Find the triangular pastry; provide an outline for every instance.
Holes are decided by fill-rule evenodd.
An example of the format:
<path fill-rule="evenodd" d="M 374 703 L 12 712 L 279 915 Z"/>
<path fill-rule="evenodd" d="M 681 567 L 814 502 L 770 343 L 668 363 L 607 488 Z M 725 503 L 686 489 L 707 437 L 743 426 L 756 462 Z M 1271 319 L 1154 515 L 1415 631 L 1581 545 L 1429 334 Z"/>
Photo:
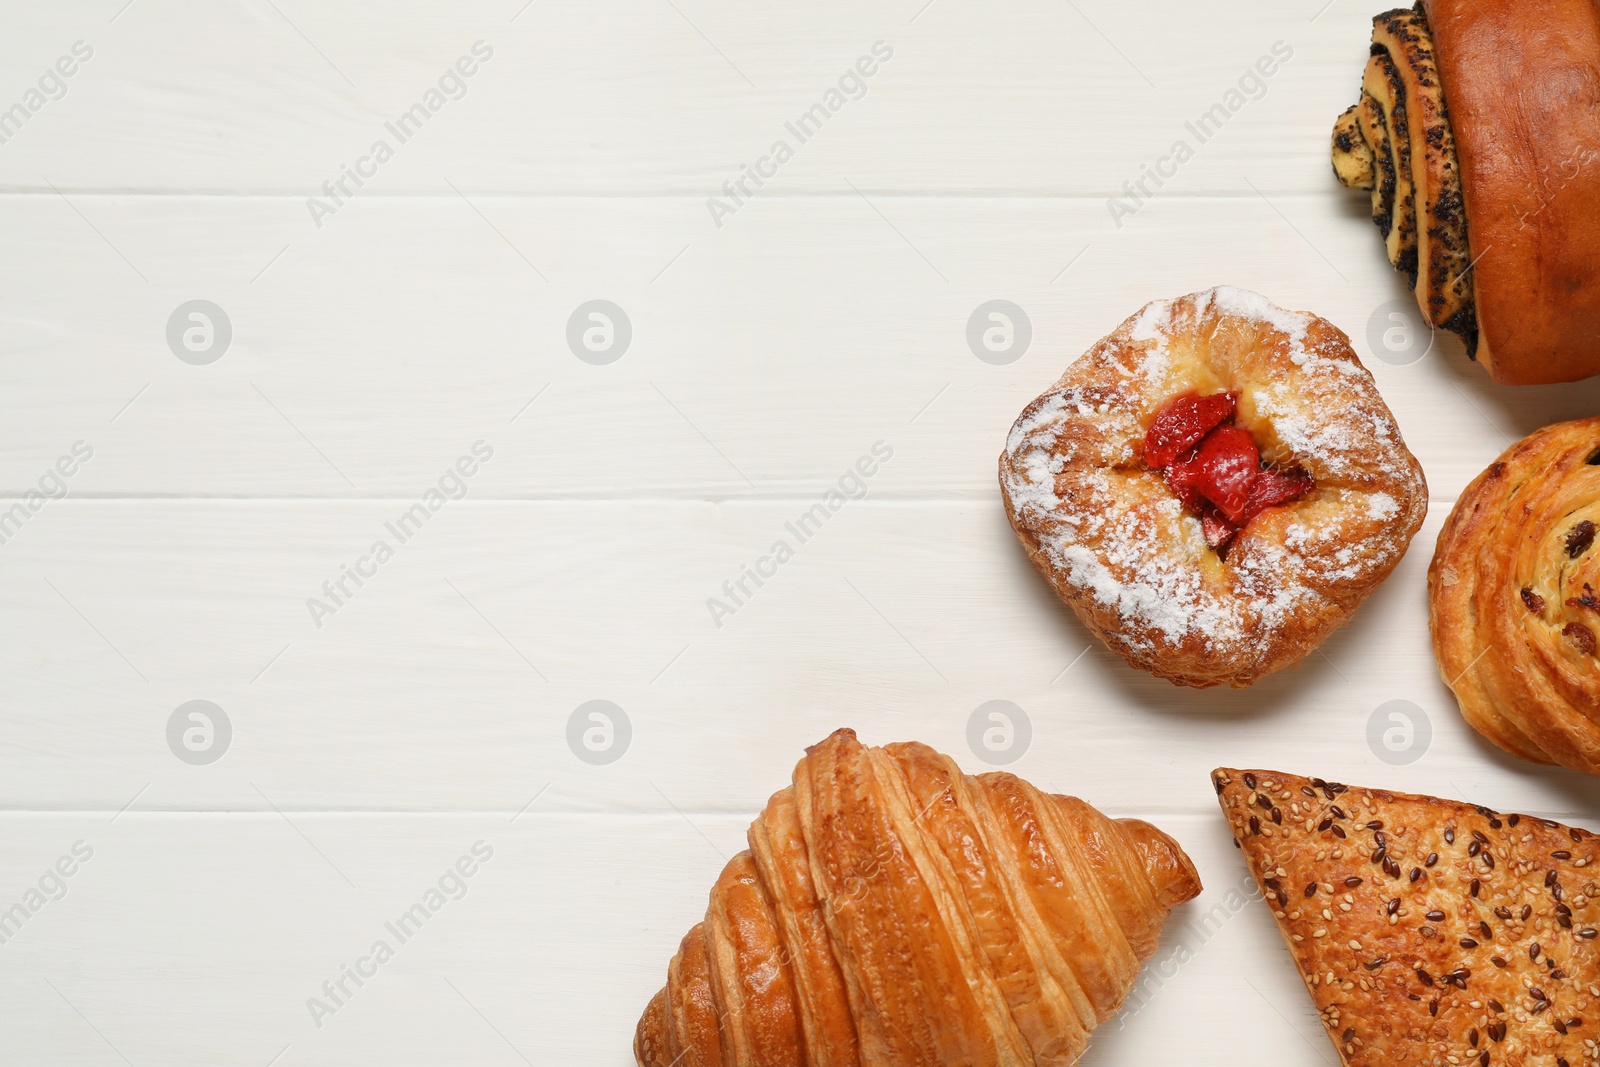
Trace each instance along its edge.
<path fill-rule="evenodd" d="M 1590 872 L 1600 852 L 1595 834 L 1553 822 L 1444 799 L 1353 787 L 1273 771 L 1224 769 L 1212 772 L 1220 803 L 1344 1064 L 1348 1067 L 1491 1067 L 1579 1067 L 1600 1061 L 1600 871 Z"/>

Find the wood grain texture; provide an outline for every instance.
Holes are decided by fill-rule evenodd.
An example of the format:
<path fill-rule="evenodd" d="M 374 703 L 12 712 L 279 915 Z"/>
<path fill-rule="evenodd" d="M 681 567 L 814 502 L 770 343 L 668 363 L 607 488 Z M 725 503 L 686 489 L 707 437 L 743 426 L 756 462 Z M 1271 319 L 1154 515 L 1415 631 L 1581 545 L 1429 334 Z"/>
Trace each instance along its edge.
<path fill-rule="evenodd" d="M 96 853 L 0 949 L 5 1063 L 628 1063 L 632 1028 L 680 934 L 704 912 L 706 887 L 806 745 L 847 724 L 872 743 L 919 739 L 986 771 L 980 704 L 1011 701 L 1032 732 L 1009 771 L 1170 832 L 1196 860 L 1208 891 L 1181 911 L 1123 1013 L 1099 1029 L 1085 1064 L 1280 1062 L 1329 1052 L 1213 803 L 1210 768 L 1260 764 L 1592 823 L 1600 797 L 1587 778 L 1515 764 L 1462 724 L 1429 654 L 1424 578 L 1432 541 L 1454 495 L 1511 440 L 1548 421 L 1594 413 L 1600 385 L 1498 390 L 1445 337 L 1418 359 L 1376 349 L 1404 298 L 1364 214 L 1327 171 L 1326 129 L 1352 92 L 1372 13 L 1357 4 L 892 3 L 753 8 L 717 0 L 391 5 L 100 0 L 9 11 L 0 115 L 81 39 L 95 52 L 0 148 L 0 730 L 0 913 L 83 839 Z M 1129 671 L 1074 622 L 1025 560 L 1002 516 L 994 472 L 1006 427 L 1064 366 L 1145 301 L 1227 282 L 1324 316 L 1348 333 L 1430 478 L 1432 516 L 1392 579 L 1306 664 L 1240 694 L 1188 693 Z M 306 1004 L 480 838 L 496 855 L 357 995 L 317 1027 Z M 495 53 L 359 191 L 316 225 L 307 204 L 480 39 Z M 719 228 L 706 204 L 881 39 L 895 54 Z M 176 759 L 165 734 L 174 708 L 199 698 L 224 708 L 234 733 L 225 757 L 200 767 Z M 575 308 L 600 297 L 626 309 L 634 340 L 611 365 L 580 362 L 564 337 Z M 224 308 L 234 339 L 217 363 L 190 366 L 167 347 L 168 316 L 195 298 Z M 993 298 L 1024 308 L 1033 340 L 1016 362 L 991 366 L 968 348 L 968 317 Z M 568 720 L 592 699 L 623 708 L 632 738 L 616 763 L 586 764 L 568 744 Z M 1405 767 L 1384 763 L 1367 739 L 1373 713 L 1399 699 L 1432 728 L 1426 755 Z M 481 440 L 495 452 L 404 545 L 385 531 Z M 1186 129 L 1281 39 L 1294 54 L 1203 143 Z M 788 531 L 879 442 L 894 452 L 812 536 Z M 383 537 L 395 553 L 316 626 L 306 605 Z M 1194 152 L 1141 204 L 1125 192 L 1183 138 Z M 78 441 L 93 449 L 57 499 L 28 498 Z M 725 589 L 783 539 L 794 554 L 734 603 Z"/>

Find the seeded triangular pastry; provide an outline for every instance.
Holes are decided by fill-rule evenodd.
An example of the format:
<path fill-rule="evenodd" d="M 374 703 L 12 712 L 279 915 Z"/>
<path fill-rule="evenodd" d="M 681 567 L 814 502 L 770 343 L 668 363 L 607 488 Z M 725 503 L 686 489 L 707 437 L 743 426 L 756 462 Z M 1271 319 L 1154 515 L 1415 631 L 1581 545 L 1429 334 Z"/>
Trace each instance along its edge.
<path fill-rule="evenodd" d="M 1358 788 L 1266 770 L 1224 769 L 1212 772 L 1221 806 L 1346 1067 L 1401 1067 L 1405 1065 L 1580 1067 L 1600 1058 L 1600 877 L 1587 869 L 1600 857 L 1600 839 L 1589 831 L 1449 800 Z"/>

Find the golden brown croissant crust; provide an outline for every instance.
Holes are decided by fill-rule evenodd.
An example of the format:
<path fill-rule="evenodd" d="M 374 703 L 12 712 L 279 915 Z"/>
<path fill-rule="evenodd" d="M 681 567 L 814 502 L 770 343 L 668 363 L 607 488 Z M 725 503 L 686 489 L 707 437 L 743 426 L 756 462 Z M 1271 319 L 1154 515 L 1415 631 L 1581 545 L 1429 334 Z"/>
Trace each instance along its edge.
<path fill-rule="evenodd" d="M 1333 138 L 1334 171 L 1343 185 L 1371 190 L 1373 218 L 1384 235 L 1390 261 L 1407 276 L 1428 322 L 1458 333 L 1496 381 L 1519 384 L 1571 381 L 1600 372 L 1600 205 L 1600 87 L 1600 8 L 1591 0 L 1425 0 L 1416 8 L 1387 11 L 1375 18 L 1372 47 L 1357 104 L 1337 119 Z"/>
<path fill-rule="evenodd" d="M 809 750 L 794 772 L 793 785 L 774 795 L 749 830 L 750 849 L 729 862 L 712 892 L 706 919 L 688 933 L 636 1029 L 635 1056 L 643 1067 L 938 1067 L 961 1065 L 1068 1065 L 1078 1060 L 1093 1028 L 1120 1007 L 1171 908 L 1201 889 L 1192 863 L 1169 837 L 1140 820 L 1111 820 L 1078 799 L 1042 793 L 1009 773 L 963 776 L 952 760 L 914 742 L 870 749 L 841 729 Z"/>
<path fill-rule="evenodd" d="M 1010 522 L 1031 559 L 1087 627 L 1130 664 L 1184 686 L 1243 686 L 1300 660 L 1338 628 L 1396 566 L 1426 515 L 1427 491 L 1422 472 L 1373 382 L 1340 329 L 1313 314 L 1283 310 L 1256 294 L 1226 286 L 1168 301 L 1153 301 L 1092 348 L 1017 417 L 1000 458 L 1000 482 Z M 1317 486 L 1309 495 L 1255 516 L 1221 555 L 1207 545 L 1201 521 L 1182 506 L 1161 476 L 1142 463 L 1140 447 L 1158 410 L 1176 395 L 1237 392 L 1236 424 L 1251 431 L 1264 460 L 1308 471 Z"/>
<path fill-rule="evenodd" d="M 1596 645 L 1600 630 L 1600 548 L 1594 544 L 1600 505 L 1600 417 L 1547 426 L 1512 446 L 1466 488 L 1443 527 L 1429 572 L 1430 624 L 1441 675 L 1454 691 L 1466 720 L 1498 746 L 1525 758 L 1600 776 L 1600 665 Z"/>
<path fill-rule="evenodd" d="M 1218 769 L 1212 776 L 1224 812 L 1345 1067 L 1581 1067 L 1595 1062 L 1600 1013 L 1600 882 L 1589 870 L 1600 855 L 1596 835 L 1550 821 L 1432 797 L 1357 788 L 1265 770 Z"/>

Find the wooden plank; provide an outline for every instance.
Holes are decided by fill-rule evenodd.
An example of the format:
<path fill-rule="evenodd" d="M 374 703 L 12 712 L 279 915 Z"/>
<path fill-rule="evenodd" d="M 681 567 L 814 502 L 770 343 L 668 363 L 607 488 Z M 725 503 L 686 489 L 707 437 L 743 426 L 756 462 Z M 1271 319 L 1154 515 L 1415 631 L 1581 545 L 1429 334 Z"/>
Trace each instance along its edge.
<path fill-rule="evenodd" d="M 470 489 L 478 497 L 735 497 L 818 493 L 879 438 L 897 450 L 878 493 L 994 499 L 994 462 L 1014 415 L 1083 350 L 1149 299 L 1231 282 L 1326 316 L 1351 334 L 1428 473 L 1436 500 L 1448 500 L 1512 439 L 1551 419 L 1592 412 L 1600 396 L 1596 384 L 1512 390 L 1492 386 L 1446 335 L 1425 355 L 1380 351 L 1402 294 L 1369 228 L 1341 196 L 1310 194 L 1273 200 L 1161 198 L 1117 229 L 1092 201 L 793 198 L 761 202 L 719 234 L 700 225 L 694 202 L 680 199 L 495 200 L 492 226 L 462 202 L 375 200 L 356 205 L 313 242 L 294 235 L 286 201 L 99 197 L 74 202 L 129 263 L 58 198 L 0 198 L 0 216 L 28 255 L 0 267 L 13 325 L 0 366 L 0 490 L 22 494 L 77 440 L 96 450 L 70 487 L 80 495 L 417 496 L 480 438 L 497 451 Z M 232 344 L 216 363 L 191 366 L 168 349 L 166 323 L 180 305 L 197 298 L 218 303 L 232 324 Z M 598 297 L 620 304 L 633 326 L 630 346 L 609 366 L 582 362 L 567 345 L 567 323 L 580 305 Z M 1030 346 L 1009 366 L 981 362 L 968 343 L 967 323 L 978 306 L 997 297 L 1021 305 L 1033 326 Z"/>
<path fill-rule="evenodd" d="M 588 811 L 749 810 L 781 784 L 804 746 L 845 724 L 880 742 L 912 737 L 976 759 L 968 724 L 983 703 L 1005 699 L 1024 709 L 1033 737 L 1014 769 L 1028 777 L 1157 811 L 1211 804 L 1204 774 L 1216 764 L 1263 764 L 1360 782 L 1390 769 L 1368 741 L 1369 719 L 1397 699 L 1432 730 L 1423 757 L 1386 782 L 1509 808 L 1570 813 L 1594 799 L 1593 784 L 1561 771 L 1517 776 L 1466 728 L 1436 673 L 1428 640 L 1424 579 L 1439 508 L 1392 579 L 1308 662 L 1242 692 L 1183 690 L 1129 669 L 1080 628 L 1029 565 L 994 502 L 850 500 L 802 541 L 794 525 L 813 502 L 481 502 L 450 502 L 404 543 L 389 530 L 402 502 L 76 501 L 53 504 L 5 547 L 0 622 L 8 745 L 0 760 L 0 805 L 19 808 L 134 810 L 517 810 L 543 787 L 545 808 Z M 193 767 L 168 746 L 168 719 L 189 700 L 214 701 L 232 723 L 231 747 L 217 763 Z M 580 707 L 598 699 L 621 707 L 630 735 L 612 763 L 587 763 L 567 732 Z M 358 563 L 371 578 L 324 591 Z M 377 539 L 393 547 L 393 559 L 362 562 Z M 773 574 L 758 587 L 745 572 L 756 565 Z M 577 732 L 606 724 L 582 713 Z M 792 556 L 775 563 L 778 540 Z"/>
<path fill-rule="evenodd" d="M 794 153 L 760 195 L 842 190 L 841 174 L 866 189 L 1108 196 L 1186 138 L 1195 152 L 1176 183 L 1186 191 L 1250 191 L 1244 176 L 1268 191 L 1301 188 L 1312 170 L 1324 178 L 1330 123 L 1355 96 L 1372 14 L 1357 6 L 1239 0 L 1192 8 L 1028 0 L 999 7 L 907 0 L 866 6 L 833 0 L 776 15 L 727 1 L 590 4 L 577 8 L 510 0 L 450 6 L 240 2 L 175 13 L 170 4 L 108 0 L 97 14 L 78 7 L 28 12 L 3 51 L 16 100 L 78 40 L 93 50 L 59 98 L 44 101 L 0 151 L 0 181 L 8 188 L 293 195 L 300 224 L 310 225 L 304 200 L 387 141 L 394 158 L 372 165 L 358 198 L 422 192 L 451 195 L 446 179 L 486 194 L 538 190 L 578 195 L 673 192 L 704 200 L 785 139 Z M 387 127 L 416 104 L 435 105 L 404 141 Z M 786 127 L 818 104 L 830 109 L 806 141 Z M 892 55 L 859 83 L 846 77 L 877 44 Z M 464 56 L 473 75 L 438 86 Z M 1185 127 L 1221 104 L 1215 128 Z"/>

